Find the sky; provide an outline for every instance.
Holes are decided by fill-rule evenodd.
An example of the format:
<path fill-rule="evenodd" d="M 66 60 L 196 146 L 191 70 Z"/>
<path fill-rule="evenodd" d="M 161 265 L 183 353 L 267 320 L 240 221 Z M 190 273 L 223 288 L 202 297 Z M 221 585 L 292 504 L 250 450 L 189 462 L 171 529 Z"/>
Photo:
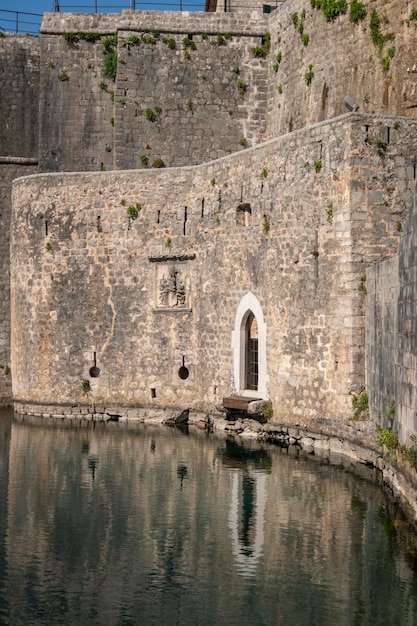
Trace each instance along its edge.
<path fill-rule="evenodd" d="M 58 0 L 60 11 L 87 12 L 95 12 L 96 8 L 98 12 L 118 12 L 124 9 L 134 8 L 138 10 L 142 9 L 165 10 L 175 11 L 179 9 L 181 1 L 184 10 L 193 11 L 204 9 L 204 0 Z M 55 0 L 0 0 L 0 30 L 5 30 L 15 32 L 17 27 L 19 32 L 29 32 L 33 34 L 37 34 L 42 13 L 54 11 Z M 27 15 L 26 13 L 39 14 L 37 15 Z"/>

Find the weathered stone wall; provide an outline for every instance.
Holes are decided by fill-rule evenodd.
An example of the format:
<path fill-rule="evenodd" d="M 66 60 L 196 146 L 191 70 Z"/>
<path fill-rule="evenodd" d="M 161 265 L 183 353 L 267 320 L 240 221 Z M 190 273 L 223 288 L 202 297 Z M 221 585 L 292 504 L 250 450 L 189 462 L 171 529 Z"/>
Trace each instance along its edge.
<path fill-rule="evenodd" d="M 205 165 L 165 170 L 40 175 L 14 182 L 14 213 L 12 227 L 12 269 L 13 387 L 15 399 L 36 402 L 153 404 L 157 406 L 211 407 L 229 391 L 227 381 L 234 366 L 230 340 L 240 299 L 250 291 L 259 300 L 266 323 L 267 388 L 274 405 L 274 419 L 295 422 L 321 417 L 346 419 L 351 409 L 351 395 L 364 384 L 364 307 L 358 287 L 366 265 L 395 253 L 400 235 L 396 224 L 406 216 L 407 161 L 402 155 L 409 147 L 415 123 L 402 117 L 382 155 L 376 140 L 394 123 L 393 119 L 350 114 Z M 185 296 L 174 303 L 161 299 L 161 285 L 174 265 Z M 250 204 L 245 226 L 236 210 Z M 128 219 L 127 209 L 139 203 L 137 219 Z M 101 374 L 96 379 L 88 376 L 95 359 Z M 90 380 L 91 392 L 83 394 L 81 379 Z M 184 381 L 178 373 L 183 364 L 190 372 Z"/>
<path fill-rule="evenodd" d="M 9 251 L 10 247 L 11 192 L 12 181 L 19 176 L 37 172 L 36 161 L 31 164 L 31 159 L 4 157 L 0 157 L 0 296 L 0 406 L 10 403 L 12 395 L 11 382 L 10 357 L 10 259 Z"/>
<path fill-rule="evenodd" d="M 0 165 L 0 406 L 11 401 L 10 342 L 10 275 L 9 242 L 11 207 L 11 184 L 13 179 L 36 171 L 38 147 L 39 57 L 40 53 L 39 39 L 34 37 L 13 35 L 5 35 L 0 38 Z"/>
<path fill-rule="evenodd" d="M 344 97 L 348 95 L 355 100 L 362 112 L 414 116 L 417 99 L 417 74 L 413 52 L 417 43 L 416 22 L 406 22 L 411 10 L 397 1 L 368 2 L 365 20 L 351 23 L 348 12 L 327 23 L 321 10 L 313 9 L 307 0 L 293 0 L 282 4 L 270 15 L 258 11 L 237 13 L 173 13 L 124 11 L 119 15 L 94 15 L 46 14 L 43 21 L 41 43 L 41 164 L 45 171 L 116 169 L 145 167 L 160 158 L 168 166 L 200 163 L 236 151 L 264 140 L 345 113 Z M 114 81 L 103 75 L 103 43 L 80 41 L 69 45 L 60 35 L 66 32 L 95 32 L 102 35 L 117 34 L 118 67 Z M 373 43 L 369 17 L 374 9 L 380 18 L 379 35 L 392 37 L 379 46 Z M 262 53 L 262 35 L 271 33 L 270 46 Z M 145 118 L 148 109 L 155 114 L 155 122 Z M 312 74 L 310 84 L 305 83 L 308 72 Z M 60 80 L 64 69 L 69 80 Z"/>
<path fill-rule="evenodd" d="M 367 270 L 366 341 L 366 379 L 370 405 L 371 417 L 385 428 L 391 428 L 398 433 L 401 443 L 411 446 L 410 435 L 417 432 L 417 418 L 416 414 L 417 398 L 417 325 L 415 313 L 417 298 L 417 262 L 416 257 L 417 235 L 417 217 L 415 191 L 416 169 L 413 163 L 409 177 L 414 181 L 412 205 L 414 209 L 404 227 L 398 255 Z"/>
<path fill-rule="evenodd" d="M 121 16 L 83 16 L 47 14 L 43 23 L 40 115 L 41 119 L 41 166 L 44 171 L 68 170 L 131 169 L 150 166 L 159 158 L 168 166 L 197 163 L 222 156 L 259 142 L 264 134 L 266 121 L 267 67 L 254 58 L 251 51 L 266 30 L 266 18 L 256 16 L 246 19 L 204 14 L 167 14 L 148 12 L 123 12 Z M 118 41 L 114 48 L 118 58 L 117 73 L 114 79 L 104 74 L 103 66 L 105 59 L 103 40 L 110 33 L 117 36 Z M 60 34 L 72 31 L 98 33 L 104 37 L 94 43 L 83 40 L 68 43 Z"/>
<path fill-rule="evenodd" d="M 275 136 L 312 123 L 337 116 L 345 112 L 344 99 L 347 94 L 356 101 L 361 112 L 415 116 L 417 101 L 417 71 L 414 51 L 417 44 L 417 33 L 416 22 L 407 22 L 412 7 L 409 3 L 381 0 L 364 1 L 367 11 L 365 19 L 355 24 L 350 21 L 349 13 L 339 16 L 333 21 L 327 22 L 322 11 L 312 8 L 309 0 L 290 0 L 279 6 L 269 18 L 269 29 L 271 33 L 271 51 L 263 62 L 269 65 L 269 98 L 267 136 Z M 380 46 L 373 43 L 369 19 L 373 10 L 377 11 L 380 21 L 379 33 L 383 36 L 393 35 Z M 313 74 L 310 85 L 306 84 L 305 75 L 311 70 Z M 275 73 L 273 66 L 279 53 L 281 60 Z M 308 35 L 308 42 L 305 46 L 301 37 Z M 389 69 L 384 72 L 382 58 L 386 68 L 389 63 Z"/>
<path fill-rule="evenodd" d="M 0 138 L 0 156 L 37 157 L 39 128 L 38 123 L 40 42 L 38 38 L 19 35 L 5 35 L 0 38 Z"/>

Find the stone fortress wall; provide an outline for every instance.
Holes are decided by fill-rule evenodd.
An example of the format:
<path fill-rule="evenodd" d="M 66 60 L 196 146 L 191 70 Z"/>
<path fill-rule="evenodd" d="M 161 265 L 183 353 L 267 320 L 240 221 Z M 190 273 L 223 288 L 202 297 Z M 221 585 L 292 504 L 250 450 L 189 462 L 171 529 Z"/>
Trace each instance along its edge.
<path fill-rule="evenodd" d="M 400 234 L 396 223 L 406 217 L 410 168 L 401 154 L 416 130 L 416 121 L 404 117 L 392 135 L 386 157 L 381 157 L 369 138 L 378 137 L 396 118 L 349 114 L 273 140 L 229 157 L 195 167 L 103 173 L 50 174 L 15 180 L 13 191 L 12 247 L 13 359 L 15 397 L 21 401 L 78 404 L 86 400 L 81 383 L 95 363 L 101 374 L 91 380 L 91 399 L 95 404 L 176 406 L 207 410 L 229 392 L 228 383 L 231 373 L 238 380 L 232 334 L 241 332 L 234 321 L 243 298 L 267 327 L 265 345 L 259 345 L 260 356 L 265 353 L 264 394 L 273 401 L 275 419 L 283 421 L 346 417 L 351 411 L 351 394 L 363 385 L 364 296 L 358 288 L 367 264 L 397 250 Z M 170 277 L 177 282 L 171 290 L 163 292 Z M 128 218 L 129 207 L 137 207 L 137 218 Z M 188 378 L 180 379 L 183 365 L 189 372 Z"/>
<path fill-rule="evenodd" d="M 396 1 L 366 3 L 368 17 L 354 25 L 345 14 L 329 22 L 305 0 L 283 2 L 272 14 L 250 13 L 169 14 L 124 11 L 120 16 L 45 14 L 40 40 L 32 40 L 39 58 L 39 164 L 41 172 L 142 169 L 136 172 L 41 176 L 14 184 L 13 246 L 14 394 L 19 400 L 72 402 L 96 352 L 102 372 L 92 383 L 94 397 L 103 402 L 149 402 L 196 403 L 207 408 L 225 391 L 225 380 L 237 358 L 229 344 L 237 310 L 244 295 L 251 293 L 262 311 L 267 329 L 264 390 L 272 397 L 276 419 L 312 419 L 319 416 L 345 417 L 351 409 L 351 393 L 358 393 L 364 381 L 364 296 L 358 288 L 368 266 L 395 254 L 411 201 L 415 157 L 413 116 L 417 97 L 414 53 L 417 31 L 409 17 L 412 5 Z M 156 290 L 173 262 L 183 269 L 191 304 L 176 312 L 158 311 Z M 114 79 L 103 75 L 103 41 L 66 41 L 61 33 L 97 33 L 103 37 L 117 34 L 117 71 Z M 319 123 L 343 114 L 346 94 L 356 101 L 362 114 L 400 115 L 400 119 L 349 115 L 327 123 Z M 373 8 L 379 13 L 380 46 L 372 41 L 369 17 Z M 142 204 L 138 218 L 128 226 L 123 201 Z M 171 167 L 195 165 L 222 157 L 193 169 L 150 170 L 159 160 Z M 191 377 L 179 383 L 177 373 L 184 359 Z M 71 351 L 67 323 L 81 338 Z M 128 358 L 114 343 L 129 336 Z M 89 320 L 77 308 L 69 320 L 74 302 L 85 302 Z M 164 357 L 162 364 L 149 343 L 153 335 Z M 137 284 L 146 296 L 143 311 L 136 290 Z M 143 331 L 130 337 L 132 323 L 138 322 Z M 239 209 L 252 224 L 240 225 Z M 139 352 L 142 356 L 140 375 L 134 364 Z M 23 362 L 26 348 L 35 360 Z M 66 274 L 67 256 L 74 273 Z M 96 261 L 86 265 L 86 254 Z M 264 34 L 270 33 L 270 49 Z"/>
<path fill-rule="evenodd" d="M 39 40 L 22 36 L 5 36 L 0 39 L 1 58 L 0 69 L 1 114 L 0 119 L 0 301 L 0 405 L 10 402 L 11 394 L 10 349 L 10 254 L 11 185 L 14 178 L 39 171 L 37 166 L 38 162 L 38 135 L 39 81 Z"/>

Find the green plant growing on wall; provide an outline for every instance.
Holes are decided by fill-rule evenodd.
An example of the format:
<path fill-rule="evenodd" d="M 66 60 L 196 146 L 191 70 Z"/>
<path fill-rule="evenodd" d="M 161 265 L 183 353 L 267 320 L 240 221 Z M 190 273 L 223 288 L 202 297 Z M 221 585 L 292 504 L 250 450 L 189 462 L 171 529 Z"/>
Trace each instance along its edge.
<path fill-rule="evenodd" d="M 340 15 L 346 14 L 348 6 L 347 0 L 310 0 L 312 8 L 321 9 L 323 13 L 325 18 L 327 22 L 333 21 Z"/>
<path fill-rule="evenodd" d="M 117 46 L 118 41 L 118 37 L 115 33 L 114 35 L 110 35 L 102 38 L 101 42 L 103 46 L 103 54 L 107 52 L 114 51 Z"/>
<path fill-rule="evenodd" d="M 387 449 L 388 453 L 394 453 L 398 448 L 399 444 L 397 435 L 393 432 L 392 428 L 383 428 L 378 424 L 376 424 L 377 435 L 378 441 L 378 445 Z"/>
<path fill-rule="evenodd" d="M 112 150 L 110 146 L 106 146 L 105 148 L 105 152 L 110 153 Z"/>
<path fill-rule="evenodd" d="M 104 57 L 103 66 L 103 71 L 104 75 L 114 80 L 116 76 L 117 70 L 117 54 L 116 50 L 118 39 L 117 35 L 110 35 L 102 38 L 101 42 L 103 46 L 103 53 Z"/>
<path fill-rule="evenodd" d="M 306 16 L 306 12 L 304 8 L 299 17 L 298 13 L 293 13 L 291 16 L 291 21 L 296 31 L 300 34 L 301 41 L 304 46 L 308 45 L 309 41 L 309 35 L 304 33 L 304 24 Z"/>
<path fill-rule="evenodd" d="M 214 178 L 213 177 L 210 181 L 210 185 L 214 187 L 216 184 L 216 179 Z"/>
<path fill-rule="evenodd" d="M 201 35 L 201 39 L 204 41 L 208 39 L 208 34 L 204 32 L 202 32 Z"/>
<path fill-rule="evenodd" d="M 220 217 L 217 215 L 216 214 L 215 220 L 215 224 L 218 225 L 220 224 Z"/>
<path fill-rule="evenodd" d="M 327 221 L 330 223 L 332 223 L 333 217 L 333 203 L 329 203 L 326 208 Z"/>
<path fill-rule="evenodd" d="M 322 161 L 320 160 L 318 160 L 314 162 L 313 165 L 315 172 L 318 173 L 321 171 L 322 167 Z"/>
<path fill-rule="evenodd" d="M 65 69 L 58 75 L 58 79 L 61 81 L 66 82 L 64 81 L 69 81 L 69 77 L 67 72 Z"/>
<path fill-rule="evenodd" d="M 137 46 L 139 45 L 141 40 L 138 36 L 134 35 L 133 35 L 123 40 L 121 45 L 129 51 L 133 46 Z"/>
<path fill-rule="evenodd" d="M 248 86 L 246 82 L 243 80 L 241 79 L 237 81 L 236 85 L 239 91 L 242 98 L 243 98 L 248 88 Z"/>
<path fill-rule="evenodd" d="M 61 34 L 62 36 L 70 46 L 75 45 L 78 41 L 83 40 L 90 43 L 94 43 L 101 38 L 100 34 L 96 32 L 65 32 Z"/>
<path fill-rule="evenodd" d="M 153 109 L 149 108 L 148 108 L 144 111 L 144 115 L 146 119 L 154 123 L 157 118 L 157 114 Z"/>
<path fill-rule="evenodd" d="M 412 444 L 410 447 L 405 446 L 401 446 L 401 454 L 414 470 L 417 470 L 417 438 L 416 434 L 411 434 L 410 437 Z"/>
<path fill-rule="evenodd" d="M 273 416 L 273 410 L 272 403 L 270 402 L 266 402 L 263 408 L 262 414 L 263 412 L 263 417 L 268 420 L 272 418 Z"/>
<path fill-rule="evenodd" d="M 165 246 L 166 248 L 170 248 L 172 244 L 172 240 L 171 237 L 168 236 L 165 242 Z"/>
<path fill-rule="evenodd" d="M 172 37 L 170 37 L 162 36 L 161 41 L 170 49 L 175 49 L 176 47 L 176 40 Z"/>
<path fill-rule="evenodd" d="M 186 103 L 186 107 L 190 110 L 192 111 L 193 109 L 193 104 L 191 100 L 188 100 Z"/>
<path fill-rule="evenodd" d="M 61 35 L 65 40 L 69 46 L 73 46 L 74 44 L 78 42 L 79 38 L 77 33 L 75 32 L 63 32 L 65 33 L 61 33 Z"/>
<path fill-rule="evenodd" d="M 157 36 L 154 35 L 156 34 L 149 33 L 145 33 L 141 35 L 141 41 L 146 44 L 155 45 L 157 42 Z"/>
<path fill-rule="evenodd" d="M 381 58 L 381 63 L 383 72 L 386 73 L 388 72 L 390 68 L 391 60 L 394 56 L 395 54 L 395 49 L 394 47 L 387 49 L 387 53 L 386 56 Z"/>
<path fill-rule="evenodd" d="M 375 9 L 371 11 L 370 19 L 370 23 L 371 37 L 374 44 L 378 49 L 380 55 L 382 53 L 382 49 L 386 42 L 391 41 L 395 38 L 394 33 L 387 33 L 383 35 L 380 30 L 381 24 L 381 19 L 376 10 Z"/>
<path fill-rule="evenodd" d="M 216 39 L 210 41 L 210 44 L 213 45 L 221 46 L 225 46 L 227 42 L 227 38 L 225 35 L 219 34 L 218 34 Z"/>
<path fill-rule="evenodd" d="M 187 36 L 185 37 L 184 37 L 182 41 L 184 49 L 187 50 L 191 50 L 195 51 L 196 49 L 196 45 L 195 41 Z"/>
<path fill-rule="evenodd" d="M 52 246 L 50 242 L 46 242 L 45 246 L 45 250 L 48 251 L 48 252 L 52 250 Z"/>
<path fill-rule="evenodd" d="M 262 58 L 266 57 L 266 53 L 262 47 L 260 46 L 256 46 L 252 48 L 252 52 L 255 58 Z"/>
<path fill-rule="evenodd" d="M 107 82 L 106 84 L 104 81 L 100 81 L 99 86 L 99 88 L 106 92 L 107 92 L 108 88 Z"/>
<path fill-rule="evenodd" d="M 239 141 L 239 145 L 244 146 L 242 147 L 247 147 L 248 143 L 246 138 L 241 138 Z"/>
<path fill-rule="evenodd" d="M 103 70 L 104 75 L 110 78 L 115 79 L 117 72 L 117 54 L 114 50 L 106 53 L 104 57 Z"/>
<path fill-rule="evenodd" d="M 362 275 L 360 279 L 360 282 L 358 287 L 358 291 L 362 293 L 366 296 L 367 295 L 366 280 L 366 275 Z"/>
<path fill-rule="evenodd" d="M 312 64 L 310 64 L 307 72 L 305 72 L 304 76 L 304 80 L 307 86 L 310 86 L 314 76 L 314 73 Z"/>
<path fill-rule="evenodd" d="M 236 66 L 235 65 L 232 69 L 232 72 L 237 75 L 241 74 L 240 73 L 240 68 Z"/>
<path fill-rule="evenodd" d="M 268 169 L 265 167 L 264 167 L 261 172 L 261 178 L 266 179 L 268 175 Z"/>
<path fill-rule="evenodd" d="M 100 163 L 99 171 L 100 170 L 102 172 L 107 171 L 107 170 L 103 163 Z"/>
<path fill-rule="evenodd" d="M 383 157 L 387 150 L 387 143 L 383 141 L 381 137 L 376 137 L 374 140 L 374 144 L 377 150 L 378 155 Z"/>
<path fill-rule="evenodd" d="M 364 4 L 358 0 L 352 0 L 350 7 L 349 14 L 349 18 L 351 22 L 356 24 L 365 19 L 367 12 L 366 8 Z"/>
<path fill-rule="evenodd" d="M 126 201 L 125 199 L 121 199 L 120 203 L 123 207 L 124 206 L 126 205 Z"/>
<path fill-rule="evenodd" d="M 257 58 L 265 58 L 270 50 L 271 42 L 271 36 L 269 32 L 266 32 L 262 37 L 262 41 L 261 46 L 255 46 L 252 50 L 253 55 Z"/>
<path fill-rule="evenodd" d="M 279 94 L 282 94 L 283 90 L 282 84 L 278 84 L 280 85 L 277 85 L 277 90 Z"/>
<path fill-rule="evenodd" d="M 79 32 L 77 33 L 79 40 L 83 40 L 89 43 L 94 43 L 100 39 L 101 39 L 101 35 L 99 33 L 95 32 Z"/>
<path fill-rule="evenodd" d="M 282 52 L 278 52 L 276 56 L 276 60 L 274 64 L 273 63 L 273 68 L 275 72 L 278 72 L 282 58 Z"/>
<path fill-rule="evenodd" d="M 49 62 L 48 60 L 47 67 L 52 69 L 53 68 L 55 67 L 55 63 L 51 60 Z"/>
<path fill-rule="evenodd" d="M 149 159 L 147 155 L 141 155 L 140 158 L 140 160 L 143 166 L 147 168 L 149 167 Z"/>
<path fill-rule="evenodd" d="M 6 364 L 3 368 L 3 374 L 7 376 L 10 372 L 10 370 L 8 366 Z"/>
<path fill-rule="evenodd" d="M 165 167 L 165 163 L 164 162 L 161 158 L 158 158 L 153 161 L 152 166 L 154 168 L 163 168 Z"/>
<path fill-rule="evenodd" d="M 141 203 L 137 202 L 135 205 L 131 205 L 127 207 L 126 212 L 128 217 L 133 220 L 137 218 L 139 214 L 140 208 L 141 210 Z"/>
<path fill-rule="evenodd" d="M 268 234 L 270 230 L 270 221 L 268 216 L 264 214 L 262 224 L 262 229 L 264 234 Z"/>
<path fill-rule="evenodd" d="M 81 382 L 81 385 L 83 393 L 87 395 L 91 390 L 90 381 L 87 379 L 83 378 Z"/>
<path fill-rule="evenodd" d="M 369 403 L 368 400 L 368 396 L 364 389 L 358 394 L 353 394 L 352 401 L 352 406 L 354 410 L 352 417 L 354 420 L 358 420 L 362 413 L 368 410 Z"/>
<path fill-rule="evenodd" d="M 407 26 L 410 26 L 410 23 L 413 22 L 417 22 L 417 9 L 413 8 L 410 12 L 408 19 L 406 19 Z"/>
<path fill-rule="evenodd" d="M 115 118 L 113 117 L 111 117 L 110 120 L 111 125 L 114 127 L 115 122 Z"/>

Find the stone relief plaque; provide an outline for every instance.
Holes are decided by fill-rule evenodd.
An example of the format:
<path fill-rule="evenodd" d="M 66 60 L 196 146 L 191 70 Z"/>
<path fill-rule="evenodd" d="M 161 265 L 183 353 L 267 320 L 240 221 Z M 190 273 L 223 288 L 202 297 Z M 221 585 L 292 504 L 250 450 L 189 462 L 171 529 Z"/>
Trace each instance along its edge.
<path fill-rule="evenodd" d="M 167 264 L 159 264 L 156 268 L 156 308 L 163 309 L 186 309 L 190 308 L 190 281 L 184 266 L 180 264 L 171 263 Z"/>

